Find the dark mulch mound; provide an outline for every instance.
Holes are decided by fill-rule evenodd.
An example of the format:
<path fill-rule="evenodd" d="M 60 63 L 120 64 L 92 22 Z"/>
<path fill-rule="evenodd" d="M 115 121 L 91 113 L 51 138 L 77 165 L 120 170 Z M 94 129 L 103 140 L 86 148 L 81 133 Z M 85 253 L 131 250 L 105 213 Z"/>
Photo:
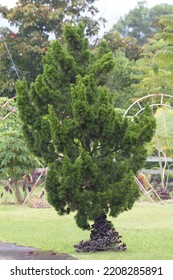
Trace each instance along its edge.
<path fill-rule="evenodd" d="M 77 252 L 88 252 L 109 251 L 117 251 L 115 252 L 127 250 L 126 249 L 126 244 L 122 242 L 121 237 L 118 232 L 114 229 L 112 224 L 111 222 L 107 220 L 107 216 L 104 214 L 97 218 L 94 223 L 91 227 L 91 231 L 90 238 L 89 240 L 85 241 L 82 240 L 79 244 L 74 245 L 74 248 L 75 246 Z"/>

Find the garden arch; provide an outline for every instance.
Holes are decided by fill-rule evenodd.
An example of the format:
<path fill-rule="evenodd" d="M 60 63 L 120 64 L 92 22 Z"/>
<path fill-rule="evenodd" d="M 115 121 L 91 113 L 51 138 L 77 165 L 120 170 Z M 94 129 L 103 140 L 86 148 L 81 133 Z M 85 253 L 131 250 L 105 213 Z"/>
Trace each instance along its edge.
<path fill-rule="evenodd" d="M 136 116 L 142 112 L 145 108 L 145 105 L 150 102 L 149 106 L 152 108 L 155 106 L 164 106 L 173 109 L 173 105 L 172 107 L 169 103 L 172 98 L 172 102 L 173 100 L 173 96 L 161 93 L 159 94 L 151 94 L 140 98 L 133 102 L 128 108 L 125 112 L 123 116 L 125 116 L 124 117 L 128 115 L 132 108 L 137 107 L 137 111 L 134 115 Z"/>
<path fill-rule="evenodd" d="M 144 111 L 146 104 L 148 104 L 152 109 L 155 107 L 166 107 L 172 109 L 173 109 L 173 106 L 170 104 L 173 103 L 173 96 L 161 93 L 158 94 L 150 94 L 146 96 L 140 98 L 133 102 L 124 113 L 123 117 L 130 116 L 136 116 L 140 114 L 140 113 Z M 157 193 L 152 186 L 148 181 L 145 176 L 144 176 L 147 183 L 150 189 L 148 192 L 146 191 L 144 187 L 140 181 L 137 177 L 135 177 L 135 181 L 138 185 L 140 189 L 144 194 L 150 202 L 154 202 L 150 196 L 149 193 L 150 191 L 154 192 L 158 199 L 162 202 L 163 202 Z M 166 155 L 163 151 L 163 158 L 162 156 L 159 160 L 162 162 L 164 162 L 164 167 L 161 171 L 164 178 L 164 174 L 166 166 L 168 161 L 173 161 L 172 159 L 166 157 Z M 154 160 L 153 162 L 156 162 L 156 157 L 155 159 L 153 156 Z M 152 156 L 149 160 L 150 162 L 151 160 Z M 132 114 L 129 113 L 133 112 L 132 113 Z"/>

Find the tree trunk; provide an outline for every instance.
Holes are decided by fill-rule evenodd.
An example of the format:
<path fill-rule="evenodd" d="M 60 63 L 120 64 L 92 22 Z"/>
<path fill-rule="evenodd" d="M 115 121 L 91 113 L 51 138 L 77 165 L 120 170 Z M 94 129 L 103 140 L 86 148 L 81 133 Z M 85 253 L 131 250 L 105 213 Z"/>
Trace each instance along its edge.
<path fill-rule="evenodd" d="M 18 180 L 16 179 L 14 179 L 14 190 L 17 202 L 17 204 L 22 204 L 23 203 L 23 199 L 19 189 L 18 182 Z"/>
<path fill-rule="evenodd" d="M 164 170 L 162 164 L 161 158 L 161 154 L 159 150 L 158 150 L 159 164 L 161 175 L 161 187 L 164 188 Z"/>

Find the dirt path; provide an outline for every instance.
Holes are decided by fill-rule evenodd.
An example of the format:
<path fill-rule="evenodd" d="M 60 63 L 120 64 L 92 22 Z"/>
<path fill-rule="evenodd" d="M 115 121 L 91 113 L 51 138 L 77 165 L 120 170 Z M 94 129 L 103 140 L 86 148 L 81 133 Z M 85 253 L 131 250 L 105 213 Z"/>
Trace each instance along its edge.
<path fill-rule="evenodd" d="M 19 246 L 18 245 L 4 242 L 0 242 L 0 260 L 70 260 L 74 259 L 73 257 L 68 255 L 50 251 L 49 252 L 45 251 L 40 251 L 37 249 L 31 247 Z"/>

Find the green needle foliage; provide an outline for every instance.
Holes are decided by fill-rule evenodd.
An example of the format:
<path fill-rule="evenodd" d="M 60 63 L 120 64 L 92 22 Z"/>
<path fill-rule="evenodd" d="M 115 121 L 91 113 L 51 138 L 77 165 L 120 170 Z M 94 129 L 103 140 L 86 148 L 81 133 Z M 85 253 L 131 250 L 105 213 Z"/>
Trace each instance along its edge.
<path fill-rule="evenodd" d="M 72 211 L 76 213 L 76 221 L 78 226 L 84 229 L 90 229 L 90 221 L 108 214 L 114 217 L 125 210 L 130 209 L 139 195 L 138 188 L 134 183 L 133 177 L 135 172 L 143 166 L 146 156 L 145 142 L 149 142 L 154 132 L 155 122 L 148 107 L 143 114 L 131 120 L 122 117 L 120 110 L 114 110 L 109 91 L 104 85 L 107 81 L 107 77 L 114 65 L 113 55 L 109 50 L 105 42 L 101 43 L 98 49 L 93 54 L 89 49 L 88 42 L 84 35 L 84 27 L 66 25 L 63 43 L 55 40 L 43 60 L 44 71 L 28 88 L 25 80 L 17 83 L 17 99 L 20 115 L 23 122 L 23 132 L 30 148 L 36 155 L 42 157 L 48 165 L 48 171 L 46 185 L 49 201 L 56 209 L 59 214 L 68 214 Z"/>

